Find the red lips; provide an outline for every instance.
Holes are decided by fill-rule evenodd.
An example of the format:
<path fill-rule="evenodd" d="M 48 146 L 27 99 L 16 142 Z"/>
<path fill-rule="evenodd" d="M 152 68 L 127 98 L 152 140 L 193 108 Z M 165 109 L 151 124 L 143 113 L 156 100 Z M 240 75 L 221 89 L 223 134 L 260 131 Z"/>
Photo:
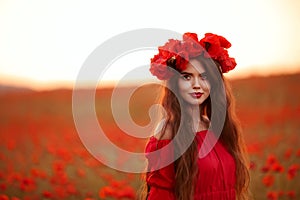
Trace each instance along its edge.
<path fill-rule="evenodd" d="M 197 99 L 201 97 L 203 94 L 204 93 L 197 92 L 193 92 L 195 93 L 190 93 L 193 98 L 197 98 Z"/>

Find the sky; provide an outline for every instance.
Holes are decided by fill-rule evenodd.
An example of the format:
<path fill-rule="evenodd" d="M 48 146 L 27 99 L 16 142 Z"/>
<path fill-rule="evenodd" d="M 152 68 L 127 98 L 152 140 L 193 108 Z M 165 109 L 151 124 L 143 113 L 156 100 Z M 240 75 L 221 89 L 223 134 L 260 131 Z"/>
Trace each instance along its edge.
<path fill-rule="evenodd" d="M 61 87 L 72 87 L 83 64 L 89 55 L 101 44 L 114 36 L 131 30 L 147 28 L 160 28 L 174 31 L 182 34 L 186 32 L 194 32 L 201 36 L 208 31 L 225 37 L 233 44 L 228 53 L 237 60 L 238 65 L 235 70 L 225 75 L 234 78 L 240 78 L 253 75 L 267 75 L 279 73 L 292 73 L 300 71 L 300 11 L 300 0 L 251 0 L 247 1 L 235 0 L 186 1 L 154 0 L 150 1 L 132 0 L 89 1 L 67 0 L 62 1 L 50 0 L 0 0 L 0 83 L 37 89 L 45 89 Z M 149 65 L 150 57 L 157 53 L 154 49 L 143 53 L 137 52 L 122 58 L 112 65 L 112 70 L 105 75 L 108 82 L 119 79 L 125 72 L 120 69 L 126 66 Z"/>

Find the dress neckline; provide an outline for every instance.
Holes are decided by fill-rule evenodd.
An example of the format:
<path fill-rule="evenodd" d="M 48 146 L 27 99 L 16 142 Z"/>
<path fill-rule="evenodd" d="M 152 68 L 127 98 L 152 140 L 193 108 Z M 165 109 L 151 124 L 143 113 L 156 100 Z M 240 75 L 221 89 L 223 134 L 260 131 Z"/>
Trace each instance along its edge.
<path fill-rule="evenodd" d="M 150 139 L 160 141 L 169 141 L 173 139 L 160 139 L 156 138 L 153 134 L 150 138 Z M 204 129 L 206 130 L 197 131 L 196 134 L 197 135 L 206 135 L 206 133 L 210 130 Z"/>
<path fill-rule="evenodd" d="M 196 134 L 203 134 L 208 132 L 208 130 L 206 128 L 205 130 L 197 131 Z"/>

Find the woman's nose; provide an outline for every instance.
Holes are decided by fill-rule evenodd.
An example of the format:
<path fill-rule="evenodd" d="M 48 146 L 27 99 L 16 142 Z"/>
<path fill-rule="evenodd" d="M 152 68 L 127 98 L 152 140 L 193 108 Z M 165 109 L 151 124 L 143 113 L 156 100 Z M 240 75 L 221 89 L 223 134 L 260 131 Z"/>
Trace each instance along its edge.
<path fill-rule="evenodd" d="M 200 89 L 201 87 L 201 83 L 199 82 L 201 82 L 200 78 L 195 78 L 193 82 L 193 89 Z"/>

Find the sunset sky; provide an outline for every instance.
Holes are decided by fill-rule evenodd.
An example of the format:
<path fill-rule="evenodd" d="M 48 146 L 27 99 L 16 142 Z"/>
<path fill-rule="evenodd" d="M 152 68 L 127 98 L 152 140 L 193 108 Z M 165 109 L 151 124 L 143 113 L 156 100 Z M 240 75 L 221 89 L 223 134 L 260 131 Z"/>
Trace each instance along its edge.
<path fill-rule="evenodd" d="M 171 30 L 179 33 L 190 32 L 195 32 L 201 37 L 207 32 L 215 33 L 226 37 L 233 44 L 229 51 L 230 55 L 236 59 L 238 65 L 234 71 L 227 76 L 234 77 L 243 77 L 255 74 L 266 75 L 277 73 L 291 73 L 300 71 L 300 11 L 300 0 L 254 0 L 248 1 L 232 0 L 224 1 L 220 0 L 192 1 L 169 1 L 155 0 L 149 1 L 131 0 L 123 1 L 119 0 L 103 1 L 78 1 L 74 0 L 54 1 L 30 0 L 26 1 L 0 0 L 0 84 L 6 84 L 41 89 L 72 86 L 82 65 L 91 52 L 105 41 L 118 34 L 135 29 L 148 28 L 159 28 Z M 151 56 L 156 51 L 149 51 L 144 54 L 139 53 L 132 55 L 115 65 L 147 65 Z M 117 73 L 113 72 L 106 76 L 107 80 L 119 79 Z M 119 75 L 122 71 L 117 68 Z"/>

